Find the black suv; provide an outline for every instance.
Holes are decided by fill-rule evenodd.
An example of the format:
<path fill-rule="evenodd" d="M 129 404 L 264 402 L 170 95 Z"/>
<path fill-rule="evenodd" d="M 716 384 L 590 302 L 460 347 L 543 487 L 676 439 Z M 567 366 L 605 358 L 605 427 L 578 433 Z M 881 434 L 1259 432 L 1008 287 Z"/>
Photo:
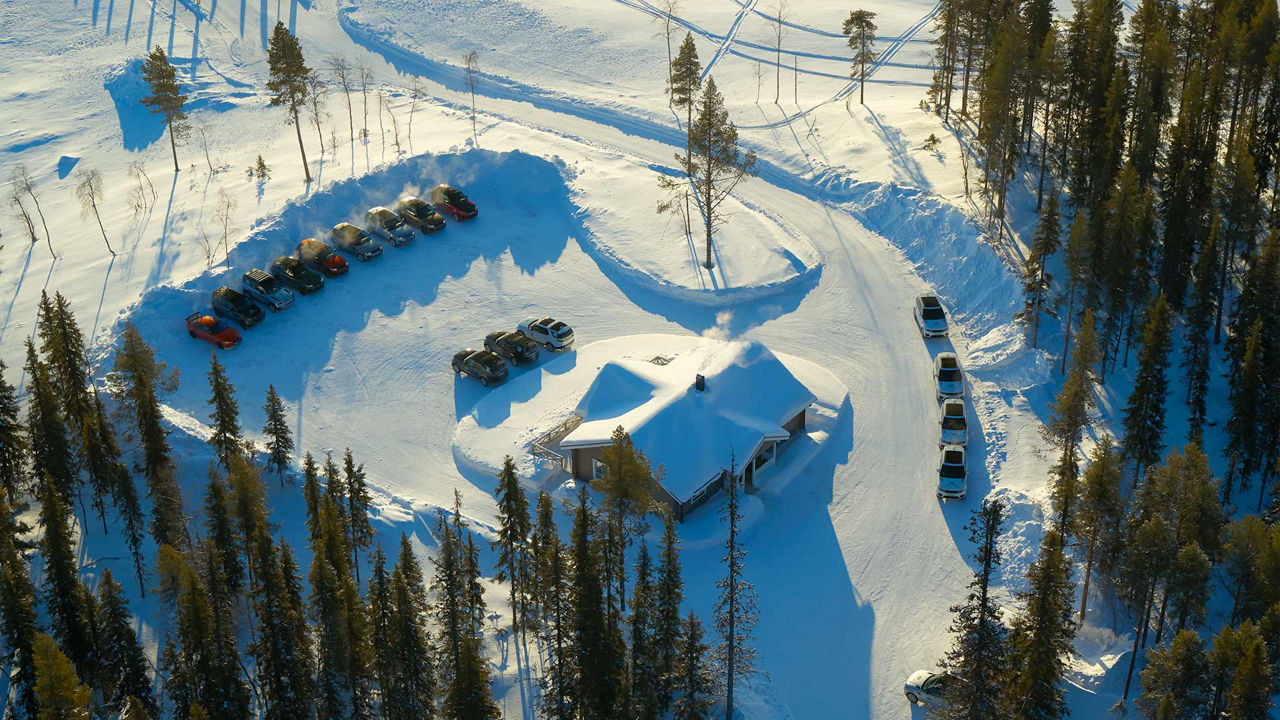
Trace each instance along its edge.
<path fill-rule="evenodd" d="M 464 374 L 477 378 L 483 386 L 501 383 L 507 379 L 508 373 L 507 365 L 500 356 L 492 352 L 467 348 L 455 354 L 452 360 L 452 368 L 455 373 Z"/>
<path fill-rule="evenodd" d="M 319 291 L 325 285 L 323 276 L 307 267 L 303 262 L 293 256 L 280 256 L 274 260 L 269 269 L 271 275 L 283 284 L 295 290 L 304 295 Z"/>
<path fill-rule="evenodd" d="M 260 323 L 265 315 L 264 311 L 243 294 L 226 286 L 221 286 L 212 292 L 212 309 L 216 316 L 230 318 L 242 327 L 246 329 Z"/>
<path fill-rule="evenodd" d="M 512 331 L 495 331 L 486 336 L 484 342 L 485 349 L 503 357 L 514 365 L 536 362 L 540 354 L 539 346 L 521 333 Z"/>

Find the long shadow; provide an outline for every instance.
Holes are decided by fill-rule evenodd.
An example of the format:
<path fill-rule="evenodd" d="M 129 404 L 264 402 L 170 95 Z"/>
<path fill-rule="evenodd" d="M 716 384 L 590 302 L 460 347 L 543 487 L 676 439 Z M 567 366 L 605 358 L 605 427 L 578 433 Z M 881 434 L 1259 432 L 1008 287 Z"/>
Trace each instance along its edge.
<path fill-rule="evenodd" d="M 124 41 L 126 45 L 128 44 L 132 25 L 132 19 L 135 1 L 136 0 L 129 0 L 128 14 L 126 21 L 126 26 L 124 36 Z"/>
<path fill-rule="evenodd" d="M 156 258 L 145 283 L 145 287 L 153 288 L 165 279 L 168 275 L 168 270 L 176 260 L 177 252 L 169 252 L 168 240 L 173 220 L 173 204 L 179 175 L 175 172 L 173 179 L 160 234 L 155 243 L 157 247 Z"/>
<path fill-rule="evenodd" d="M 149 0 L 150 8 L 147 37 L 145 48 L 151 48 L 153 45 L 152 41 L 154 32 L 155 18 L 156 0 Z"/>
<path fill-rule="evenodd" d="M 11 298 L 7 308 L 3 324 L 0 324 L 0 341 L 2 341 L 5 334 L 10 327 L 10 319 L 26 275 L 29 268 L 36 243 L 33 242 L 28 244 L 28 249 Z"/>
<path fill-rule="evenodd" d="M 260 38 L 263 50 L 267 50 L 269 44 L 268 35 L 268 9 L 267 0 L 260 0 Z"/>
<path fill-rule="evenodd" d="M 900 130 L 896 128 L 888 128 L 881 122 L 876 112 L 868 107 L 867 111 L 881 138 L 892 155 L 894 164 L 903 174 L 905 180 L 915 187 L 922 190 L 930 190 L 932 186 L 924 174 L 918 162 L 911 157 Z"/>
<path fill-rule="evenodd" d="M 176 37 L 177 21 L 177 0 L 173 0 L 170 15 L 170 27 L 166 53 L 171 57 L 174 53 L 174 45 Z"/>
<path fill-rule="evenodd" d="M 116 262 L 117 256 L 112 256 L 105 274 L 104 275 L 102 290 L 89 337 L 93 339 L 96 335 L 101 316 L 102 309 L 105 303 L 105 297 L 112 271 Z"/>
<path fill-rule="evenodd" d="M 247 0 L 240 0 L 239 36 L 243 38 L 245 30 L 245 19 L 247 7 Z"/>

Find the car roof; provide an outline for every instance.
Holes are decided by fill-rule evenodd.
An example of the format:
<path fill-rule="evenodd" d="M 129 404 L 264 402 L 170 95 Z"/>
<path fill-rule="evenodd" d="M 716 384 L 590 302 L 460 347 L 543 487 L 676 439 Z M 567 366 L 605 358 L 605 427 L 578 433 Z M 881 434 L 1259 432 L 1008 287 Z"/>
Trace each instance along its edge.
<path fill-rule="evenodd" d="M 256 268 L 252 268 L 244 274 L 244 277 L 256 281 L 260 281 L 270 279 L 272 279 L 270 275 L 261 269 Z"/>
<path fill-rule="evenodd" d="M 408 195 L 403 197 L 398 201 L 399 203 L 424 202 L 421 198 L 415 195 Z"/>

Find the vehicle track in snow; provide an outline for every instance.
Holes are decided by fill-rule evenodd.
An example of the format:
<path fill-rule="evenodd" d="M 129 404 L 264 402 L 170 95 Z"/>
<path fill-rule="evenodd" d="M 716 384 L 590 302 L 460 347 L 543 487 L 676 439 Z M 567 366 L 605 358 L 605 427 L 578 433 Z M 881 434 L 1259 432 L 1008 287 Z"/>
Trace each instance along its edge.
<path fill-rule="evenodd" d="M 750 0 L 749 4 L 743 5 L 724 37 L 723 41 L 703 69 L 701 77 L 704 81 L 708 77 L 715 66 L 729 51 L 743 22 L 760 0 Z"/>

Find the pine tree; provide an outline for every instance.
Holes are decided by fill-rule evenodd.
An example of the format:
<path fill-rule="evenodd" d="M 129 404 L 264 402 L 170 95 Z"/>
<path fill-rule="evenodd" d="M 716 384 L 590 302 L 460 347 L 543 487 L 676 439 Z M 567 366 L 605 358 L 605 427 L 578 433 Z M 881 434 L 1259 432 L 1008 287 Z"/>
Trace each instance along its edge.
<path fill-rule="evenodd" d="M 89 603 L 88 592 L 79 577 L 79 568 L 74 539 L 68 518 L 69 512 L 60 494 L 50 481 L 45 481 L 40 492 L 40 524 L 44 531 L 40 544 L 40 550 L 45 562 L 43 589 L 44 601 L 52 634 L 75 666 L 79 676 L 91 681 L 95 676 L 93 639 L 89 617 L 86 612 Z"/>
<path fill-rule="evenodd" d="M 374 548 L 366 594 L 366 601 L 370 638 L 373 654 L 373 665 L 374 675 L 383 697 L 383 715 L 387 714 L 387 695 L 391 686 L 394 663 L 392 648 L 391 622 L 390 576 L 382 547 L 379 542 Z"/>
<path fill-rule="evenodd" d="M 954 637 L 953 644 L 940 664 L 946 671 L 955 673 L 958 680 L 948 698 L 948 704 L 942 714 L 948 720 L 996 720 L 1007 715 L 1000 700 L 1003 675 L 1007 672 L 1010 648 L 1007 629 L 991 587 L 1002 561 L 1002 555 L 998 542 L 1008 512 L 1001 500 L 984 500 L 980 508 L 974 511 L 966 528 L 975 550 L 973 558 L 979 567 L 969 585 L 969 592 L 965 601 L 951 608 L 954 618 L 950 629 Z"/>
<path fill-rule="evenodd" d="M 724 685 L 726 696 L 726 720 L 733 720 L 735 682 L 739 679 L 744 680 L 754 672 L 755 651 L 752 641 L 751 634 L 758 620 L 754 586 L 745 579 L 744 568 L 746 552 L 741 543 L 740 528 L 742 517 L 739 503 L 736 468 L 731 460 L 729 471 L 723 476 L 727 498 L 721 509 L 721 518 L 728 526 L 724 557 L 725 577 L 716 582 L 720 593 L 715 605 L 715 627 L 720 640 L 715 649 L 715 659 L 725 678 Z"/>
<path fill-rule="evenodd" d="M 1123 486 L 1123 469 L 1119 451 L 1110 436 L 1102 436 L 1090 456 L 1090 464 L 1084 475 L 1078 509 L 1076 529 L 1085 546 L 1085 564 L 1081 595 L 1079 621 L 1083 623 L 1087 611 L 1090 585 L 1095 563 L 1100 557 L 1106 562 L 1118 554 L 1125 507 Z"/>
<path fill-rule="evenodd" d="M 683 624 L 675 669 L 675 676 L 672 682 L 674 720 L 708 720 L 715 685 L 706 662 L 708 647 L 703 640 L 704 632 L 701 623 L 692 612 Z"/>
<path fill-rule="evenodd" d="M 1014 669 L 1005 690 L 1015 718 L 1044 719 L 1064 718 L 1067 713 L 1062 685 L 1075 633 L 1070 562 L 1065 557 L 1063 536 L 1055 529 L 1050 529 L 1042 540 L 1040 554 L 1028 572 L 1029 588 L 1019 596 L 1026 604 L 1026 610 L 1012 623 L 1010 665 Z"/>
<path fill-rule="evenodd" d="M 1224 505 L 1229 504 L 1235 479 L 1239 477 L 1241 489 L 1248 489 L 1251 477 L 1263 463 L 1261 443 L 1264 434 L 1263 425 L 1266 376 L 1263 342 L 1263 326 L 1261 320 L 1256 320 L 1246 341 L 1244 358 L 1237 377 L 1230 387 L 1229 396 L 1231 412 L 1227 425 L 1229 468 L 1224 489 Z"/>
<path fill-rule="evenodd" d="M 319 531 L 319 515 L 322 493 L 319 483 L 319 469 L 311 452 L 305 452 L 302 465 L 304 479 L 303 488 L 303 493 L 309 537 L 312 544 L 316 542 Z"/>
<path fill-rule="evenodd" d="M 1170 645 L 1156 648 L 1149 653 L 1147 665 L 1141 673 L 1143 693 L 1134 703 L 1146 718 L 1204 718 L 1210 701 L 1211 691 L 1208 685 L 1209 663 L 1202 643 L 1194 631 L 1184 630 L 1177 634 Z M 1170 710 L 1176 710 L 1175 714 L 1170 714 Z"/>
<path fill-rule="evenodd" d="M 356 582 L 360 581 L 359 562 L 359 552 L 371 545 L 374 533 L 369 517 L 369 509 L 371 500 L 366 481 L 366 475 L 363 464 L 356 465 L 351 449 L 346 448 L 343 465 L 346 506 L 346 514 L 349 530 L 349 542 L 351 547 L 352 561 Z"/>
<path fill-rule="evenodd" d="M 679 555 L 679 542 L 676 532 L 674 522 L 669 513 L 663 513 L 662 517 L 664 526 L 655 593 L 654 628 L 654 642 L 657 654 L 658 708 L 660 713 L 665 713 L 671 706 L 682 627 L 680 608 L 684 596 Z"/>
<path fill-rule="evenodd" d="M 253 608 L 258 621 L 258 640 L 249 648 L 256 661 L 263 694 L 265 720 L 306 720 L 314 716 L 314 660 L 310 632 L 306 620 L 306 609 L 302 599 L 300 578 L 287 543 L 281 542 L 277 553 L 268 535 L 261 533 L 255 540 L 256 565 L 258 569 L 253 594 Z"/>
<path fill-rule="evenodd" d="M 1197 542 L 1188 542 L 1181 546 L 1168 573 L 1166 581 L 1165 594 L 1172 607 L 1175 631 L 1180 632 L 1189 625 L 1198 626 L 1203 622 L 1209 598 L 1212 562 Z M 1157 643 L 1159 642 L 1161 626 L 1157 633 Z"/>
<path fill-rule="evenodd" d="M 618 425 L 612 433 L 611 444 L 602 451 L 602 460 L 605 470 L 603 477 L 593 482 L 595 487 L 604 495 L 601 568 L 605 592 L 606 607 L 611 625 L 618 625 L 621 612 L 625 611 L 626 585 L 625 556 L 635 534 L 644 531 L 644 515 L 653 507 L 657 484 L 648 461 L 622 427 Z"/>
<path fill-rule="evenodd" d="M 305 182 L 310 183 L 311 179 L 301 134 L 300 112 L 304 109 L 312 73 L 311 69 L 306 66 L 301 47 L 297 39 L 282 22 L 277 22 L 273 32 L 268 50 L 268 61 L 270 77 L 266 85 L 271 94 L 270 106 L 283 106 L 289 111 L 291 123 L 295 126 L 304 169 Z"/>
<path fill-rule="evenodd" d="M 1154 602 L 1156 588 L 1171 560 L 1174 542 L 1173 531 L 1163 517 L 1157 515 L 1144 519 L 1140 516 L 1132 518 L 1129 523 L 1130 531 L 1125 541 L 1116 574 L 1117 593 L 1136 611 L 1134 638 L 1124 692 L 1116 707 L 1123 708 L 1126 703 L 1141 641 L 1149 624 Z"/>
<path fill-rule="evenodd" d="M 438 547 L 436 555 L 432 560 L 434 572 L 431 582 L 431 590 L 436 595 L 432 612 L 441 634 L 440 641 L 444 655 L 442 679 L 446 684 L 450 682 L 461 659 L 461 641 L 470 628 L 465 595 L 467 591 L 463 565 L 463 549 L 452 525 L 446 520 L 443 511 L 438 511 L 435 535 Z"/>
<path fill-rule="evenodd" d="M 686 146 L 686 156 L 692 156 L 692 137 L 690 133 L 693 123 L 693 115 L 702 80 L 702 68 L 691 32 L 683 40 L 671 68 L 671 74 L 667 89 L 672 107 L 685 112 Z"/>
<path fill-rule="evenodd" d="M 59 648 L 57 643 L 48 635 L 38 634 L 34 643 L 34 663 L 37 677 L 35 685 L 36 702 L 40 708 L 37 720 L 91 720 L 90 704 L 92 697 L 89 687 L 80 683 L 72 664 Z"/>
<path fill-rule="evenodd" d="M 642 540 L 636 564 L 630 623 L 630 708 L 627 716 L 640 720 L 656 720 L 659 716 L 659 688 L 660 680 L 655 629 L 656 602 L 652 564 L 647 545 Z"/>
<path fill-rule="evenodd" d="M 1057 395 L 1050 419 L 1041 430 L 1043 437 L 1058 448 L 1059 458 L 1051 474 L 1051 493 L 1058 526 L 1065 533 L 1074 533 L 1074 508 L 1077 498 L 1079 447 L 1083 433 L 1089 422 L 1088 411 L 1093 405 L 1091 390 L 1094 376 L 1093 367 L 1097 359 L 1097 344 L 1092 310 L 1087 310 L 1081 322 L 1076 345 L 1072 352 L 1070 371 Z"/>
<path fill-rule="evenodd" d="M 0 360 L 0 488 L 4 493 L 4 500 L 11 505 L 18 500 L 19 493 L 30 489 L 30 482 L 27 473 L 27 461 L 29 446 L 24 426 L 19 417 L 20 404 L 17 399 L 15 388 L 4 379 L 3 375 L 8 367 Z"/>
<path fill-rule="evenodd" d="M 20 534 L 23 530 L 14 519 L 10 506 L 0 497 L 0 638 L 3 642 L 4 654 L 0 658 L 9 670 L 8 714 L 15 720 L 35 720 L 38 708 L 35 689 L 37 679 L 34 657 L 34 645 L 38 631 L 36 622 L 35 595 L 27 563 L 19 546 Z"/>
<path fill-rule="evenodd" d="M 1164 446 L 1163 436 L 1165 425 L 1165 399 L 1167 392 L 1167 371 L 1171 350 L 1172 323 L 1169 305 L 1161 295 L 1152 304 L 1147 315 L 1133 388 L 1124 415 L 1124 446 L 1126 456 L 1135 462 L 1135 483 L 1143 468 L 1151 466 L 1158 462 Z"/>
<path fill-rule="evenodd" d="M 399 554 L 390 578 L 389 591 L 391 643 L 389 683 L 383 686 L 383 710 L 388 720 L 431 720 L 435 711 L 435 664 L 431 654 L 431 644 L 426 623 L 429 607 L 427 591 L 422 572 L 407 535 L 401 534 Z"/>
<path fill-rule="evenodd" d="M 1068 274 L 1067 309 L 1065 316 L 1065 333 L 1064 346 L 1061 358 L 1061 372 L 1065 372 L 1072 337 L 1073 323 L 1075 318 L 1077 294 L 1091 282 L 1089 260 L 1092 255 L 1094 242 L 1088 227 L 1088 220 L 1084 213 L 1077 212 L 1073 221 L 1068 236 L 1066 248 L 1065 264 Z"/>
<path fill-rule="evenodd" d="M 144 342 L 133 323 L 126 323 L 109 380 L 123 411 L 133 416 L 142 448 L 143 460 L 142 466 L 153 507 L 151 533 L 157 544 L 183 547 L 189 542 L 182 498 L 176 479 L 166 432 L 161 424 L 160 393 L 177 390 L 178 374 L 155 360 L 153 349 Z"/>
<path fill-rule="evenodd" d="M 713 78 L 708 77 L 696 102 L 696 116 L 689 127 L 689 153 L 676 158 L 691 183 L 696 206 L 702 217 L 705 234 L 705 256 L 703 264 L 706 269 L 713 269 L 712 239 L 715 228 L 727 220 L 723 204 L 741 182 L 756 174 L 756 159 L 754 151 L 749 150 L 744 154 L 739 150 L 737 129 L 729 119 L 724 100 Z"/>
<path fill-rule="evenodd" d="M 182 91 L 173 66 L 169 61 L 163 49 L 157 45 L 144 62 L 142 72 L 152 94 L 142 99 L 142 104 L 150 107 L 152 113 L 163 115 L 169 130 L 175 173 L 180 171 L 176 154 L 176 138 L 184 135 L 187 129 L 185 105 L 187 97 Z"/>
<path fill-rule="evenodd" d="M 539 608 L 542 620 L 543 642 L 547 650 L 548 666 L 544 672 L 542 682 L 541 710 L 549 718 L 556 720 L 570 720 L 575 717 L 574 657 L 570 647 L 570 624 L 573 613 L 570 602 L 569 574 L 564 548 L 557 530 L 551 496 L 543 490 L 538 497 L 534 536 L 534 562 Z"/>
<path fill-rule="evenodd" d="M 498 477 L 498 539 L 491 545 L 498 551 L 496 580 L 509 583 L 513 631 L 518 633 L 534 625 L 532 619 L 534 599 L 531 587 L 532 561 L 529 551 L 529 543 L 532 527 L 527 498 L 519 483 L 512 458 L 508 455 L 504 460 L 502 469 Z"/>
<path fill-rule="evenodd" d="M 285 416 L 285 405 L 273 386 L 269 384 L 264 408 L 266 423 L 262 431 L 267 438 L 266 448 L 268 455 L 268 467 L 274 467 L 282 488 L 283 486 L 283 473 L 289 467 L 294 449 L 294 443 L 289 425 Z"/>
<path fill-rule="evenodd" d="M 240 561 L 246 549 L 241 544 L 253 540 L 237 534 L 231 516 L 230 491 L 225 480 L 218 476 L 211 464 L 205 500 L 205 539 L 214 555 L 214 560 L 219 566 L 219 577 L 223 581 L 226 594 L 233 598 L 239 595 L 245 583 L 245 565 Z"/>
<path fill-rule="evenodd" d="M 231 519 L 235 522 L 240 539 L 239 545 L 245 556 L 243 565 L 252 587 L 256 570 L 253 551 L 257 537 L 270 533 L 265 491 L 260 478 L 261 470 L 242 455 L 231 456 L 231 468 L 227 476 L 228 496 L 228 505 Z"/>
<path fill-rule="evenodd" d="M 875 39 L 876 26 L 874 22 L 877 13 L 865 10 L 853 10 L 843 23 L 842 32 L 848 39 L 847 44 L 853 52 L 852 62 L 856 72 L 850 76 L 859 79 L 859 103 L 864 104 L 867 65 L 875 61 L 876 53 L 871 49 Z"/>
<path fill-rule="evenodd" d="M 320 532 L 312 547 L 313 559 L 311 574 L 312 597 L 311 604 L 312 617 L 317 626 L 318 646 L 318 680 L 320 699 L 317 710 L 321 717 L 343 715 L 353 720 L 364 720 L 372 715 L 371 661 L 372 652 L 368 645 L 367 619 L 351 570 L 343 523 L 332 498 L 325 496 L 320 506 Z"/>
<path fill-rule="evenodd" d="M 209 405 L 213 408 L 210 417 L 212 424 L 212 431 L 209 442 L 213 447 L 221 465 L 225 468 L 230 468 L 230 456 L 244 453 L 244 444 L 239 423 L 238 406 L 234 396 L 234 389 L 227 377 L 224 368 L 218 359 L 217 352 L 212 352 L 210 358 L 210 368 L 207 374 L 211 391 Z"/>
<path fill-rule="evenodd" d="M 133 626 L 133 618 L 129 611 L 120 585 L 116 583 L 109 570 L 104 570 L 98 590 L 97 647 L 96 654 L 104 699 L 110 707 L 122 709 L 130 699 L 139 704 L 150 714 L 154 715 L 158 709 L 152 694 L 152 680 L 149 673 L 149 664 Z"/>

